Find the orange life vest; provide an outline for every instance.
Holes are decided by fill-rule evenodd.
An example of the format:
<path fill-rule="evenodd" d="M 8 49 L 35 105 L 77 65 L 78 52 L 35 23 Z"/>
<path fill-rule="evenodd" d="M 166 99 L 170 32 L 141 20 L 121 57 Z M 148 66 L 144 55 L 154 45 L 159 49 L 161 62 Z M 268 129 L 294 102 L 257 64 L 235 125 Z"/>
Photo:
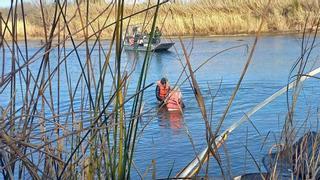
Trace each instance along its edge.
<path fill-rule="evenodd" d="M 157 81 L 157 84 L 159 87 L 160 92 L 159 90 L 159 95 L 163 100 L 165 98 L 169 90 L 169 86 L 167 82 L 165 85 L 162 85 L 160 81 Z"/>
<path fill-rule="evenodd" d="M 180 104 L 182 96 L 180 91 L 174 90 L 170 92 L 167 103 L 167 109 L 170 111 L 176 111 L 181 109 Z"/>

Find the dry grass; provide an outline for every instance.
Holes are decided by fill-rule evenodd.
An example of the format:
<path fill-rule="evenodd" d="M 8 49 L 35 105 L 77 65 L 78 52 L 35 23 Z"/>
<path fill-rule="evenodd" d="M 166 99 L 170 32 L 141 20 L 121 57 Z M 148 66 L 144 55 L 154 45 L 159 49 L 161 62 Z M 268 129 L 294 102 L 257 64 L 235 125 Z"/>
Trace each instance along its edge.
<path fill-rule="evenodd" d="M 315 40 L 318 36 L 320 22 L 319 18 L 309 20 L 310 16 L 300 14 L 301 17 L 295 21 L 304 21 L 302 26 L 303 30 L 301 45 L 302 49 L 301 56 L 299 56 L 289 75 L 288 81 L 288 85 L 263 101 L 251 110 L 246 113 L 240 120 L 235 122 L 220 135 L 216 134 L 209 136 L 213 137 L 213 141 L 209 141 L 207 148 L 200 153 L 183 169 L 175 176 L 179 178 L 190 178 L 196 175 L 205 161 L 209 159 L 210 155 L 217 159 L 216 150 L 226 139 L 231 132 L 238 127 L 245 121 L 249 120 L 254 127 L 254 125 L 249 118 L 250 116 L 282 94 L 287 93 L 287 97 L 288 113 L 285 120 L 280 139 L 281 149 L 277 152 L 266 156 L 268 160 L 263 160 L 267 169 L 267 173 L 261 173 L 261 168 L 254 157 L 249 150 L 246 144 L 246 149 L 255 163 L 259 171 L 255 175 L 261 179 L 290 179 L 291 175 L 293 179 L 320 179 L 319 132 L 305 134 L 300 143 L 295 144 L 295 140 L 299 138 L 298 135 L 299 129 L 308 132 L 307 128 L 296 127 L 297 121 L 294 117 L 300 110 L 295 108 L 301 92 L 301 88 L 306 77 L 313 77 L 320 72 L 319 67 L 308 73 L 306 67 L 309 62 L 309 58 L 311 53 L 317 45 Z M 242 73 L 239 81 L 232 95 L 224 113 L 219 123 L 216 127 L 218 133 L 223 122 L 225 117 L 228 112 L 243 77 L 246 73 L 246 69 L 249 64 L 257 42 L 261 28 L 259 28 L 256 39 L 251 51 L 245 68 Z M 197 97 L 202 95 L 197 88 L 193 75 L 193 71 L 190 69 L 190 75 L 194 89 L 195 95 Z M 181 43 L 188 64 L 189 58 L 185 50 L 183 43 Z M 212 133 L 212 128 L 206 126 L 207 135 Z M 286 177 L 286 169 L 291 170 L 290 177 Z M 199 103 L 199 107 L 202 113 L 205 106 Z M 314 27 L 315 32 L 308 31 L 308 27 Z M 270 16 L 270 8 L 268 8 L 266 13 Z M 202 117 L 206 121 L 207 113 Z M 218 158 L 217 163 L 222 168 Z M 302 5 L 297 5 L 299 10 Z M 292 88 L 292 92 L 288 90 Z M 280 26 L 281 21 L 278 22 Z M 211 146 L 213 150 L 210 150 Z"/>
<path fill-rule="evenodd" d="M 187 3 L 178 2 L 165 5 L 159 11 L 159 17 L 158 25 L 163 27 L 164 34 L 169 36 L 186 35 L 214 35 L 237 34 L 249 34 L 254 32 L 257 28 L 260 22 L 260 12 L 267 2 L 267 0 L 241 0 L 237 1 L 231 0 L 218 0 L 214 1 L 210 0 L 192 0 Z M 273 2 L 267 14 L 266 23 L 262 29 L 263 33 L 284 32 L 301 32 L 305 21 L 305 17 L 309 16 L 311 20 L 316 19 L 319 11 L 319 2 L 316 0 L 278 0 Z M 27 30 L 29 38 L 40 38 L 44 36 L 39 5 L 34 4 L 26 6 L 26 10 Z M 107 22 L 112 22 L 115 18 L 114 8 L 110 8 L 104 12 L 107 4 L 100 2 L 101 3 L 90 4 L 90 10 L 89 14 L 90 20 L 94 20 L 89 29 L 89 34 L 93 33 L 105 20 L 110 15 Z M 75 32 L 81 28 L 81 23 L 79 15 L 74 13 L 78 7 L 74 4 L 69 4 L 67 10 L 67 15 L 72 31 Z M 148 7 L 147 3 L 141 4 L 127 5 L 124 10 L 124 15 L 128 15 Z M 144 22 L 144 15 L 136 16 L 131 19 L 131 24 L 140 24 Z M 50 5 L 45 5 L 45 13 L 46 17 L 52 17 L 53 9 Z M 101 38 L 110 38 L 112 35 L 112 28 L 106 30 L 101 34 Z M 23 30 L 18 27 L 18 37 L 23 37 Z M 147 22 L 152 19 L 152 12 L 148 12 L 147 18 Z M 81 4 L 81 14 L 85 13 L 85 5 Z M 46 21 L 48 25 L 51 18 L 47 18 Z M 82 32 L 75 37 L 82 37 Z M 103 15 L 95 20 L 101 12 Z M 6 10 L 2 10 L 5 18 Z M 17 24 L 21 24 L 21 17 Z"/>
<path fill-rule="evenodd" d="M 80 6 L 73 5 L 66 9 L 66 1 L 56 1 L 53 5 L 43 4 L 36 7 L 25 4 L 21 6 L 14 5 L 7 13 L 3 13 L 2 24 L 4 37 L 0 42 L 0 97 L 8 97 L 7 102 L 0 102 L 0 179 L 108 179 L 130 179 L 130 172 L 133 161 L 135 145 L 137 140 L 138 126 L 141 117 L 144 91 L 154 85 L 146 83 L 150 53 L 146 53 L 143 62 L 143 68 L 136 70 L 134 62 L 132 67 L 122 67 L 123 62 L 122 53 L 122 32 L 126 27 L 122 17 L 124 17 L 123 0 L 101 6 L 102 12 L 94 11 L 97 16 L 90 16 L 88 12 L 93 12 L 90 2 L 86 1 Z M 126 95 L 129 81 L 134 70 L 140 74 L 137 86 L 134 95 Z M 150 27 L 154 31 L 159 7 L 166 2 L 154 4 L 151 9 L 155 16 L 150 22 Z M 29 38 L 40 36 L 43 40 L 43 45 L 32 47 L 36 51 L 30 51 Z M 107 33 L 112 31 L 113 40 L 102 46 L 100 32 Z M 73 74 L 69 62 L 75 60 L 81 73 L 77 75 Z M 33 13 L 26 15 L 26 23 L 19 12 L 29 12 L 33 7 Z M 78 46 L 85 45 L 85 55 L 81 55 Z M 91 54 L 94 49 L 98 49 L 98 57 Z M 89 38 L 96 41 L 93 45 L 89 44 Z M 94 62 L 98 62 L 100 66 L 94 69 Z M 115 64 L 111 67 L 110 62 L 113 57 Z M 114 12 L 114 16 L 108 16 L 108 12 Z M 149 9 L 141 9 L 141 14 Z M 132 110 L 124 111 L 125 107 Z M 107 15 L 101 18 L 99 14 Z M 116 47 L 113 52 L 111 47 Z M 148 50 L 151 47 L 149 41 Z M 79 100 L 79 106 L 75 103 Z"/>
<path fill-rule="evenodd" d="M 122 7 L 124 0 L 110 6 L 102 3 L 75 5 L 68 4 L 66 9 L 57 2 L 58 12 L 68 12 L 62 17 L 54 16 L 54 6 L 46 4 L 42 9 L 39 5 L 26 5 L 26 23 L 20 16 L 10 15 L 3 13 L 3 30 L 5 37 L 0 50 L 3 56 L 8 52 L 10 59 L 3 58 L 0 79 L 0 92 L 6 92 L 10 100 L 4 106 L 0 106 L 0 177 L 7 179 L 21 179 L 25 178 L 42 179 L 93 179 L 97 178 L 120 179 L 129 179 L 134 155 L 138 126 L 140 121 L 143 104 L 143 91 L 152 86 L 146 84 L 146 80 L 150 58 L 150 53 L 145 54 L 135 94 L 130 97 L 126 94 L 130 77 L 134 69 L 121 69 L 121 34 L 129 19 L 122 21 L 122 18 L 142 10 L 146 12 L 131 18 L 131 24 L 146 22 L 148 30 L 154 31 L 156 23 L 160 26 L 165 22 L 163 32 L 168 35 L 188 35 L 194 32 L 199 35 L 237 33 L 247 33 L 255 30 L 261 22 L 261 13 L 266 1 L 231 0 L 205 1 L 164 5 L 157 11 L 160 4 L 147 12 L 148 4 L 138 4 L 132 11 L 132 6 Z M 261 27 L 262 31 L 298 30 L 303 29 L 307 14 L 312 22 L 316 15 L 319 5 L 314 1 L 310 1 L 278 0 L 268 11 L 266 18 L 266 25 Z M 287 137 L 292 141 L 286 144 L 289 148 L 293 141 L 292 135 L 295 131 L 294 127 L 289 126 L 295 111 L 295 103 L 299 94 L 299 90 L 297 86 L 288 110 L 283 137 Z M 297 61 L 298 74 L 295 76 L 298 82 L 306 72 L 304 68 L 312 48 L 308 44 L 304 47 L 305 53 Z M 23 50 L 22 46 L 26 47 L 30 38 L 45 38 L 46 43 L 37 51 L 29 54 L 28 47 Z M 92 61 L 97 60 L 90 53 L 96 46 L 89 48 L 89 39 L 96 41 L 99 47 L 99 65 L 98 72 L 93 72 Z M 70 66 L 65 62 L 77 59 L 81 72 L 80 76 L 76 76 L 67 72 Z M 246 66 L 222 118 L 216 131 L 218 132 L 237 92 L 247 68 Z M 208 132 L 207 136 L 208 146 L 212 144 L 211 124 L 207 119 L 207 109 L 202 110 Z M 190 72 L 193 87 L 200 93 L 192 68 L 189 63 L 188 68 Z M 100 39 L 112 36 L 113 40 L 102 49 Z M 79 56 L 77 47 L 83 44 L 87 47 L 85 56 Z M 25 35 L 24 26 L 28 27 L 24 44 L 16 43 Z M 113 68 L 109 65 L 111 54 L 115 56 L 115 64 Z M 199 93 L 197 98 L 200 108 L 204 105 L 204 101 Z M 61 102 L 62 98 L 66 99 L 68 108 L 63 110 Z M 80 108 L 75 104 L 76 98 L 75 94 L 80 94 Z M 50 56 L 55 49 L 61 55 L 57 58 Z M 72 44 L 72 49 L 68 55 L 66 43 Z M 112 87 L 105 87 L 106 81 L 112 81 Z M 61 88 L 67 91 L 69 96 L 63 96 Z M 16 25 L 10 23 L 10 19 L 16 19 Z M 315 23 L 310 23 L 306 28 L 314 27 Z M 254 46 L 247 63 L 249 66 Z M 36 60 L 40 65 L 32 68 Z M 190 60 L 185 49 L 186 61 Z M 68 57 L 73 52 L 77 57 Z M 74 42 L 75 38 L 83 40 L 79 42 Z M 65 74 L 59 71 L 64 67 Z M 110 47 L 116 47 L 114 53 Z M 131 112 L 125 111 L 125 105 Z M 5 66 L 12 66 L 6 71 Z M 21 7 L 16 7 L 18 13 Z M 132 104 L 126 104 L 132 99 Z M 59 79 L 54 82 L 53 77 Z M 312 166 L 314 172 L 316 166 Z M 106 75 L 112 76 L 107 79 Z"/>

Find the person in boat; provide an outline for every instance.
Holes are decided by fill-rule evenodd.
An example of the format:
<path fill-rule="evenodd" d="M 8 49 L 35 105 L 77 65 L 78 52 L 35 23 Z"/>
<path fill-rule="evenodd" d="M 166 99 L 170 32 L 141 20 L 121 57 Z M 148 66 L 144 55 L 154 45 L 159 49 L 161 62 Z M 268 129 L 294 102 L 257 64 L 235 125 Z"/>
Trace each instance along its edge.
<path fill-rule="evenodd" d="M 134 37 L 129 37 L 128 40 L 130 46 L 134 46 Z"/>
<path fill-rule="evenodd" d="M 149 35 L 149 34 L 146 29 L 143 34 L 143 38 L 144 40 L 148 39 Z"/>
<path fill-rule="evenodd" d="M 133 27 L 132 30 L 133 35 L 136 36 L 134 35 L 138 34 L 138 27 Z"/>
<path fill-rule="evenodd" d="M 140 46 L 144 46 L 144 42 L 143 38 L 140 38 L 138 41 L 138 45 Z"/>
<path fill-rule="evenodd" d="M 132 46 L 140 45 L 140 41 L 141 37 L 139 36 L 141 36 L 139 32 L 139 28 L 137 27 L 133 27 L 132 31 L 133 33 L 133 45 Z"/>
<path fill-rule="evenodd" d="M 162 35 L 162 34 L 159 28 L 157 27 L 159 26 L 157 26 L 154 33 L 153 44 L 157 44 L 160 43 L 161 40 L 160 39 Z"/>
<path fill-rule="evenodd" d="M 162 105 L 170 90 L 170 86 L 168 81 L 167 79 L 163 77 L 161 80 L 157 81 L 156 92 L 156 96 L 157 100 L 161 103 L 159 104 Z"/>
<path fill-rule="evenodd" d="M 182 94 L 179 88 L 174 88 L 168 95 L 167 99 L 166 104 L 168 111 L 182 111 L 182 110 L 185 106 L 182 100 Z"/>

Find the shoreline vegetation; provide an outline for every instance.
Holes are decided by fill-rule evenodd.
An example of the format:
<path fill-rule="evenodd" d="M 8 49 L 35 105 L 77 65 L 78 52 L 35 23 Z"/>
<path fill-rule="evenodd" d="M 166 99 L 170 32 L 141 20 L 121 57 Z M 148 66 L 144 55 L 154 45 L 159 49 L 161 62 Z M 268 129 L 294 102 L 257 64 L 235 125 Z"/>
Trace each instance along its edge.
<path fill-rule="evenodd" d="M 191 36 L 244 36 L 254 34 L 261 20 L 261 10 L 267 5 L 267 0 L 218 0 L 214 1 L 208 0 L 191 0 L 187 1 L 177 1 L 165 4 L 159 9 L 158 20 L 158 24 L 164 36 L 173 37 L 182 36 L 186 37 Z M 261 31 L 262 34 L 272 35 L 283 34 L 294 34 L 303 33 L 304 26 L 307 16 L 309 22 L 315 22 L 319 14 L 320 5 L 318 0 L 284 0 L 273 2 L 266 15 L 266 22 Z M 42 4 L 44 11 L 44 15 L 41 14 L 41 5 L 36 3 L 24 3 L 26 26 L 28 39 L 40 40 L 44 38 L 45 32 L 43 25 L 43 15 L 48 30 L 52 21 L 54 10 L 53 4 L 47 3 Z M 91 24 L 87 31 L 89 35 L 94 33 L 105 24 L 110 24 L 115 21 L 115 7 L 103 1 L 96 0 L 95 3 L 90 4 L 89 15 Z M 86 10 L 85 3 L 80 4 L 80 11 L 77 10 L 78 6 L 74 2 L 67 4 L 67 20 L 76 39 L 83 39 L 83 34 L 81 30 L 81 19 L 79 14 L 87 14 Z M 145 30 L 149 31 L 154 12 L 151 10 L 146 13 L 128 18 L 126 22 L 130 21 L 130 24 L 145 24 Z M 129 4 L 124 7 L 124 17 L 144 9 L 153 5 L 155 3 L 145 3 Z M 17 23 L 17 34 L 18 40 L 23 39 L 24 35 L 22 16 L 21 12 L 17 11 L 18 16 Z M 1 9 L 3 22 L 2 28 L 8 27 L 10 30 L 13 24 L 7 18 L 10 7 L 5 9 Z M 114 27 L 110 26 L 101 33 L 100 39 L 111 39 Z M 314 30 L 316 26 L 315 23 L 310 23 L 306 30 Z M 11 37 L 10 33 L 5 33 L 6 38 Z"/>

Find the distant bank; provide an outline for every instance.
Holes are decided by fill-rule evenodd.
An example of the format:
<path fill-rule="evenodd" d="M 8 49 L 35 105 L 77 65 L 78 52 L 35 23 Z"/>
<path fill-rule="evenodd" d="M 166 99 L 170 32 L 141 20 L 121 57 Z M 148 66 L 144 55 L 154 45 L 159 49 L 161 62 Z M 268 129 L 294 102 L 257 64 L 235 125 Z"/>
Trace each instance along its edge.
<path fill-rule="evenodd" d="M 157 23 L 165 36 L 206 36 L 229 35 L 244 35 L 253 34 L 257 28 L 261 20 L 260 15 L 267 4 L 267 0 L 200 0 L 196 1 L 191 0 L 172 3 L 167 3 L 160 7 Z M 66 11 L 66 19 L 60 18 L 61 23 L 60 30 L 60 34 L 57 29 L 55 34 L 61 38 L 69 36 L 70 33 L 79 40 L 84 39 L 86 32 L 89 37 L 94 39 L 98 36 L 102 39 L 110 39 L 113 34 L 114 25 L 110 25 L 115 21 L 114 12 L 116 7 L 107 5 L 104 1 L 97 1 L 97 3 L 91 4 L 88 11 L 84 3 L 79 7 L 75 4 L 68 4 Z M 307 30 L 315 30 L 319 9 L 319 0 L 282 0 L 280 1 L 271 1 L 271 5 L 266 15 L 266 22 L 262 30 L 263 33 L 274 34 L 299 33 L 303 31 L 305 24 L 308 18 Z M 40 39 L 44 40 L 44 32 L 49 30 L 55 7 L 51 4 L 44 5 L 44 14 L 41 13 L 39 5 L 31 4 L 25 4 L 26 31 L 28 39 Z M 154 9 L 134 16 L 130 20 L 130 24 L 145 24 L 147 32 L 149 29 L 154 13 Z M 153 5 L 145 3 L 143 4 L 138 4 L 134 6 L 131 4 L 126 7 L 125 14 L 128 15 L 140 11 Z M 18 39 L 24 38 L 24 25 L 21 11 L 18 12 L 17 25 L 18 29 L 17 33 Z M 8 9 L 2 9 L 2 17 L 5 22 L 7 19 Z M 3 21 L 2 25 L 3 32 L 6 32 L 6 36 L 10 38 L 9 31 L 4 31 L 5 24 Z M 10 19 L 7 27 L 11 28 L 12 24 Z M 124 21 L 125 26 L 128 22 L 129 18 Z M 64 24 L 68 24 L 69 32 Z"/>

